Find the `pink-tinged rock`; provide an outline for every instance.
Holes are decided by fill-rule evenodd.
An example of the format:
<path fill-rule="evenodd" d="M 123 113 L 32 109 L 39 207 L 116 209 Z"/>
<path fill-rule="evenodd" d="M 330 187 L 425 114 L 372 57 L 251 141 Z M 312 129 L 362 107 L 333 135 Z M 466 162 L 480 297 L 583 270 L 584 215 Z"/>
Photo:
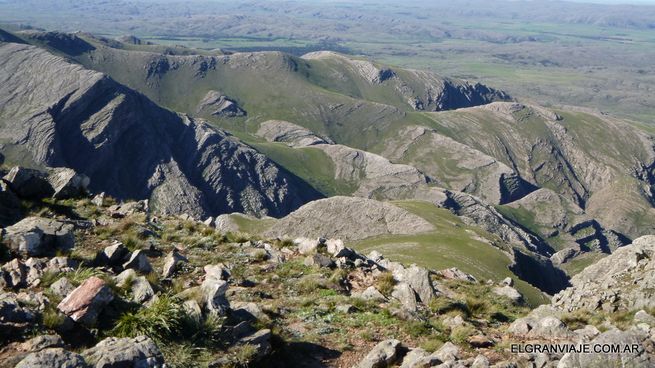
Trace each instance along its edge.
<path fill-rule="evenodd" d="M 94 276 L 89 278 L 67 296 L 57 307 L 63 313 L 67 315 L 75 321 L 88 326 L 93 326 L 96 322 L 98 316 L 104 307 L 113 300 L 114 296 L 111 290 L 102 279 Z"/>

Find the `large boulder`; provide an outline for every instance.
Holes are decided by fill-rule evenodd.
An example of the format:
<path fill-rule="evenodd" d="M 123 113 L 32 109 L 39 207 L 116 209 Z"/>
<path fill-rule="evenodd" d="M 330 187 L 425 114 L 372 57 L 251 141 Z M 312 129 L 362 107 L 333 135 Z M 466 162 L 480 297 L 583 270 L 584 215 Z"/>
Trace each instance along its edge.
<path fill-rule="evenodd" d="M 421 217 L 390 203 L 362 198 L 337 196 L 310 202 L 287 216 L 277 221 L 261 235 L 272 238 L 279 237 L 304 238 L 315 239 L 321 237 L 326 238 L 341 239 L 346 242 L 359 240 L 380 235 L 387 235 L 414 234 L 433 230 L 434 226 Z"/>
<path fill-rule="evenodd" d="M 357 368 L 381 368 L 388 367 L 395 363 L 399 360 L 401 352 L 403 348 L 401 342 L 394 339 L 386 340 L 379 343 L 361 360 L 357 366 Z"/>
<path fill-rule="evenodd" d="M 65 344 L 61 337 L 57 335 L 40 335 L 24 342 L 13 346 L 7 349 L 5 349 L 4 354 L 0 354 L 0 367 L 14 367 L 32 353 L 35 353 L 48 348 L 62 348 Z"/>
<path fill-rule="evenodd" d="M 10 171 L 3 179 L 8 183 L 12 191 L 22 198 L 29 199 L 40 199 L 47 198 L 53 195 L 54 190 L 48 180 L 48 175 L 42 171 L 21 167 L 13 167 Z"/>
<path fill-rule="evenodd" d="M 176 271 L 182 263 L 186 263 L 188 262 L 187 258 L 180 254 L 178 250 L 175 249 L 169 253 L 165 258 L 162 273 L 163 278 L 168 278 L 172 276 Z"/>
<path fill-rule="evenodd" d="M 52 196 L 57 199 L 63 199 L 79 197 L 84 195 L 87 193 L 87 189 L 90 183 L 90 179 L 86 175 L 80 174 L 69 168 L 55 168 L 51 170 L 47 179 L 51 186 L 54 192 Z"/>
<path fill-rule="evenodd" d="M 74 225 L 51 219 L 39 217 L 28 217 L 13 225 L 4 229 L 2 235 L 2 242 L 9 246 L 13 250 L 22 254 L 30 256 L 44 256 L 54 254 L 56 250 L 66 250 L 74 247 Z"/>
<path fill-rule="evenodd" d="M 101 368 L 121 368 L 125 367 L 144 368 L 163 368 L 165 365 L 163 355 L 155 343 L 148 336 L 140 336 L 133 338 L 120 338 L 110 337 L 103 340 L 93 347 L 82 352 L 82 355 L 85 359 L 92 367 Z"/>
<path fill-rule="evenodd" d="M 415 292 L 406 282 L 402 282 L 395 285 L 393 290 L 391 296 L 400 301 L 403 306 L 406 310 L 414 312 L 418 310 L 417 297 Z"/>
<path fill-rule="evenodd" d="M 61 312 L 67 315 L 75 321 L 88 326 L 92 326 L 96 323 L 98 316 L 105 306 L 113 300 L 114 296 L 112 290 L 106 285 L 105 281 L 97 277 L 93 276 L 88 279 L 61 301 L 57 307 Z"/>
<path fill-rule="evenodd" d="M 430 271 L 424 268 L 413 265 L 405 269 L 399 269 L 394 272 L 394 277 L 400 282 L 407 283 L 416 293 L 421 301 L 425 304 L 429 303 L 433 298 L 437 296 L 437 292 L 434 287 L 430 275 Z"/>
<path fill-rule="evenodd" d="M 229 285 L 227 281 L 229 274 L 225 268 L 221 265 L 209 265 L 204 268 L 206 273 L 205 278 L 201 285 L 201 289 L 205 306 L 208 312 L 221 315 L 225 314 L 229 308 L 229 303 L 225 295 Z"/>
<path fill-rule="evenodd" d="M 85 368 L 89 367 L 82 356 L 73 352 L 67 351 L 62 348 L 48 348 L 37 352 L 31 353 L 15 366 L 18 368 L 49 368 L 53 367 L 62 368 Z"/>
<path fill-rule="evenodd" d="M 146 274 L 152 272 L 152 267 L 144 251 L 142 250 L 137 250 L 132 253 L 127 262 L 124 263 L 123 266 L 124 269 L 133 269 L 139 272 Z"/>
<path fill-rule="evenodd" d="M 106 265 L 111 267 L 115 267 L 121 265 L 125 259 L 129 254 L 128 248 L 124 246 L 122 242 L 114 242 L 112 245 L 105 247 L 103 251 L 99 252 L 96 258 L 96 263 L 100 265 Z"/>

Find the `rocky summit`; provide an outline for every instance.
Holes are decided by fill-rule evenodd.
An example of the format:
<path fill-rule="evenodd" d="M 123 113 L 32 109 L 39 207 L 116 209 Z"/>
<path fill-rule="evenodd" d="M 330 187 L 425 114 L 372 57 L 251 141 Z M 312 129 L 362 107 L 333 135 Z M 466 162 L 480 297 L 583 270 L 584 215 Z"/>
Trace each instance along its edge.
<path fill-rule="evenodd" d="M 312 366 L 339 367 L 594 367 L 606 364 L 613 366 L 648 367 L 655 364 L 652 338 L 655 328 L 650 280 L 655 242 L 653 236 L 641 237 L 573 277 L 570 286 L 553 297 L 550 303 L 535 307 L 515 276 L 494 280 L 480 279 L 455 267 L 436 269 L 391 260 L 377 250 L 366 254 L 349 246 L 376 233 L 391 236 L 435 231 L 433 224 L 397 206 L 359 198 L 336 197 L 305 206 L 287 217 L 265 235 L 254 237 L 225 227 L 225 220 L 197 221 L 189 216 L 152 215 L 146 206 L 87 193 L 66 199 L 50 197 L 23 200 L 25 218 L 3 230 L 0 313 L 1 335 L 0 366 L 33 367 L 171 367 Z M 567 346 L 576 344 L 630 346 L 630 350 L 589 355 L 575 352 L 512 352 L 529 344 Z M 343 213 L 350 208 L 364 208 L 369 216 L 366 232 L 356 231 L 361 222 L 344 214 L 340 222 L 314 222 L 319 213 L 329 213 L 335 205 Z M 325 237 L 298 237 L 310 230 Z M 227 221 L 255 221 L 232 216 Z M 14 183 L 17 192 L 26 188 Z"/>

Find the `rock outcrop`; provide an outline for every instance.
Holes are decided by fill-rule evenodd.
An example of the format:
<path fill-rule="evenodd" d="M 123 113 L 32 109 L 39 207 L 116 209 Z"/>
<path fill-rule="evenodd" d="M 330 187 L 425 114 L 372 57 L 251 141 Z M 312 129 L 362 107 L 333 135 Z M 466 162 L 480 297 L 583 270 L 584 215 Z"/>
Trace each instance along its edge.
<path fill-rule="evenodd" d="M 319 144 L 335 144 L 330 138 L 324 138 L 316 134 L 308 129 L 286 121 L 278 120 L 269 120 L 261 123 L 257 135 L 265 139 L 270 142 L 279 142 L 284 143 L 292 147 L 302 147 L 311 146 Z"/>
<path fill-rule="evenodd" d="M 655 236 L 645 236 L 634 240 L 632 244 L 621 248 L 575 275 L 571 280 L 571 286 L 553 297 L 553 306 L 568 311 L 583 309 L 594 311 L 599 310 L 610 312 L 618 310 L 629 310 L 655 307 L 655 299 L 652 291 L 655 287 L 655 278 L 653 277 L 655 268 Z"/>
<path fill-rule="evenodd" d="M 340 238 L 346 240 L 360 240 L 371 236 L 389 234 L 413 234 L 432 230 L 433 226 L 424 219 L 394 205 L 369 199 L 338 196 L 312 202 L 300 208 L 289 215 L 275 222 L 273 226 L 264 232 L 264 236 L 275 237 Z"/>
<path fill-rule="evenodd" d="M 204 98 L 199 104 L 196 110 L 196 114 L 203 116 L 207 115 L 221 117 L 238 117 L 246 115 L 246 111 L 241 108 L 235 101 L 213 90 L 208 92 Z"/>

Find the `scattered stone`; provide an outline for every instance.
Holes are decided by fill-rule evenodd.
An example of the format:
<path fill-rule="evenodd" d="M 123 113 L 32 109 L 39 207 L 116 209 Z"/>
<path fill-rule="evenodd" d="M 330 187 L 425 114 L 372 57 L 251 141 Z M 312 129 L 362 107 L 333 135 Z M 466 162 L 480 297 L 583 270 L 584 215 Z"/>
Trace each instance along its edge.
<path fill-rule="evenodd" d="M 523 299 L 523 296 L 514 288 L 510 286 L 506 285 L 507 286 L 497 287 L 492 290 L 495 294 L 509 298 L 512 302 L 516 303 L 520 303 Z"/>
<path fill-rule="evenodd" d="M 188 317 L 198 324 L 201 323 L 202 319 L 202 311 L 200 306 L 197 301 L 193 299 L 188 299 L 190 300 L 186 300 L 183 304 L 183 307 Z"/>
<path fill-rule="evenodd" d="M 361 360 L 357 366 L 357 368 L 383 368 L 395 363 L 399 360 L 400 351 L 402 350 L 402 345 L 400 341 L 393 339 L 389 340 L 386 340 L 379 343 Z"/>
<path fill-rule="evenodd" d="M 527 335 L 532 328 L 532 324 L 531 324 L 529 319 L 527 318 L 520 318 L 516 320 L 508 327 L 508 332 L 512 334 L 522 336 Z"/>
<path fill-rule="evenodd" d="M 409 351 L 403 359 L 400 368 L 417 368 L 430 367 L 441 363 L 440 361 L 430 362 L 435 359 L 430 359 L 430 354 L 422 348 L 416 348 Z"/>
<path fill-rule="evenodd" d="M 330 257 L 317 253 L 316 254 L 310 255 L 305 258 L 304 264 L 307 266 L 315 266 L 325 268 L 333 268 L 336 266 L 334 261 Z"/>
<path fill-rule="evenodd" d="M 479 354 L 480 355 L 477 355 L 471 366 L 471 368 L 489 368 L 489 362 L 487 358 L 483 355 Z"/>
<path fill-rule="evenodd" d="M 28 217 L 13 225 L 4 229 L 2 238 L 4 243 L 17 252 L 30 256 L 41 256 L 52 255 L 57 249 L 64 250 L 71 249 L 74 245 L 73 225 L 64 223 L 56 220 L 38 217 Z"/>
<path fill-rule="evenodd" d="M 16 295 L 12 293 L 4 293 L 0 295 L 0 323 L 17 323 L 30 322 L 35 318 L 34 314 L 30 311 L 20 306 L 18 299 Z"/>
<path fill-rule="evenodd" d="M 58 256 L 60 257 L 55 257 L 50 259 L 47 264 L 45 271 L 48 272 L 58 273 L 71 272 L 75 270 L 78 266 L 78 262 L 72 259 L 62 256 Z"/>
<path fill-rule="evenodd" d="M 347 248 L 345 248 L 343 241 L 340 239 L 328 239 L 326 242 L 327 252 L 336 258 L 343 257 L 348 257 L 348 252 Z"/>
<path fill-rule="evenodd" d="M 133 252 L 128 261 L 123 264 L 123 269 L 133 269 L 141 273 L 146 274 L 152 272 L 152 267 L 144 251 L 142 250 L 137 250 Z"/>
<path fill-rule="evenodd" d="M 297 246 L 298 250 L 298 252 L 303 255 L 308 255 L 316 252 L 318 248 L 319 244 L 316 240 L 314 240 L 306 238 L 298 238 L 293 241 Z"/>
<path fill-rule="evenodd" d="M 236 318 L 243 321 L 265 321 L 269 319 L 268 317 L 261 309 L 256 303 L 248 302 L 250 303 L 239 303 L 232 305 L 231 315 Z"/>
<path fill-rule="evenodd" d="M 150 283 L 145 276 L 140 276 L 133 279 L 131 287 L 132 299 L 135 303 L 142 304 L 149 301 L 155 297 L 155 293 Z"/>
<path fill-rule="evenodd" d="M 97 368 L 113 367 L 111 368 L 128 367 L 151 368 L 165 368 L 163 355 L 155 343 L 149 337 L 143 336 L 139 336 L 134 338 L 120 338 L 110 337 L 103 340 L 93 347 L 82 352 L 82 356 L 91 364 Z"/>
<path fill-rule="evenodd" d="M 55 295 L 63 298 L 70 294 L 76 287 L 70 282 L 68 278 L 62 277 L 51 285 L 50 288 L 51 292 Z"/>
<path fill-rule="evenodd" d="M 477 282 L 477 279 L 473 276 L 462 271 L 457 268 L 453 267 L 454 268 L 444 269 L 436 273 L 447 279 L 455 280 L 459 280 L 473 282 Z"/>
<path fill-rule="evenodd" d="M 98 264 L 112 266 L 117 266 L 122 264 L 125 259 L 129 254 L 129 250 L 120 242 L 114 242 L 113 244 L 107 247 L 101 252 L 97 255 L 96 261 Z"/>
<path fill-rule="evenodd" d="M 230 307 L 225 294 L 228 288 L 228 283 L 224 278 L 226 270 L 223 265 L 209 265 L 205 267 L 206 276 L 201 285 L 201 290 L 203 294 L 203 299 L 206 309 L 211 313 L 216 313 L 219 315 L 224 315 Z"/>
<path fill-rule="evenodd" d="M 361 298 L 365 300 L 369 300 L 383 302 L 387 300 L 387 298 L 377 290 L 374 286 L 370 286 L 365 290 L 361 293 Z"/>
<path fill-rule="evenodd" d="M 501 285 L 506 286 L 510 286 L 510 287 L 514 286 L 514 282 L 512 278 L 511 277 L 507 277 L 501 281 Z"/>
<path fill-rule="evenodd" d="M 9 226 L 19 221 L 23 216 L 23 212 L 20 200 L 4 181 L 0 180 L 0 227 Z"/>
<path fill-rule="evenodd" d="M 210 216 L 205 221 L 204 219 L 203 224 L 209 227 L 215 227 L 215 218 Z"/>
<path fill-rule="evenodd" d="M 356 310 L 357 309 L 353 306 L 349 304 L 344 304 L 346 305 L 339 305 L 335 307 L 335 310 L 341 313 L 348 314 L 354 313 Z"/>
<path fill-rule="evenodd" d="M 455 361 L 459 359 L 459 348 L 451 342 L 446 342 L 441 348 L 431 355 L 443 362 Z"/>
<path fill-rule="evenodd" d="M 91 202 L 98 207 L 103 207 L 105 204 L 106 196 L 105 192 L 103 192 L 101 193 L 96 195 L 92 198 Z"/>
<path fill-rule="evenodd" d="M 563 322 L 557 318 L 552 316 L 548 316 L 541 319 L 535 324 L 529 332 L 528 336 L 534 337 L 553 338 L 568 338 L 574 335 L 570 330 L 568 330 Z"/>
<path fill-rule="evenodd" d="M 655 317 L 648 313 L 642 309 L 635 313 L 634 317 L 634 321 L 638 322 L 645 323 L 651 326 L 655 326 Z"/>
<path fill-rule="evenodd" d="M 225 265 L 221 264 L 217 264 L 215 265 L 207 265 L 203 268 L 206 274 L 206 278 L 210 278 L 228 281 L 231 275 L 229 269 Z"/>
<path fill-rule="evenodd" d="M 76 322 L 89 326 L 93 326 L 96 322 L 98 316 L 104 307 L 113 300 L 114 296 L 111 290 L 102 279 L 94 276 L 88 279 L 61 301 L 57 307 L 61 312 L 67 315 Z"/>
<path fill-rule="evenodd" d="M 5 288 L 11 288 L 16 289 L 26 287 L 27 283 L 28 268 L 22 261 L 16 258 L 9 262 L 3 265 L 0 269 L 0 286 L 3 286 Z"/>
<path fill-rule="evenodd" d="M 164 263 L 162 274 L 163 278 L 168 278 L 172 276 L 176 271 L 181 263 L 186 263 L 188 262 L 187 258 L 180 254 L 177 249 L 173 249 L 165 258 Z"/>
<path fill-rule="evenodd" d="M 47 348 L 27 355 L 21 362 L 16 365 L 16 368 L 49 368 L 53 367 L 64 368 L 87 368 L 88 366 L 83 357 L 75 353 L 67 351 L 61 348 Z"/>
<path fill-rule="evenodd" d="M 142 200 L 144 201 L 130 202 L 125 203 L 118 205 L 109 206 L 108 211 L 111 217 L 116 218 L 123 218 L 130 215 L 137 213 L 142 213 L 148 211 L 148 200 Z"/>
<path fill-rule="evenodd" d="M 586 341 L 590 340 L 594 338 L 600 334 L 600 331 L 595 326 L 591 325 L 586 325 L 584 328 L 578 329 L 574 331 L 574 333 Z"/>

